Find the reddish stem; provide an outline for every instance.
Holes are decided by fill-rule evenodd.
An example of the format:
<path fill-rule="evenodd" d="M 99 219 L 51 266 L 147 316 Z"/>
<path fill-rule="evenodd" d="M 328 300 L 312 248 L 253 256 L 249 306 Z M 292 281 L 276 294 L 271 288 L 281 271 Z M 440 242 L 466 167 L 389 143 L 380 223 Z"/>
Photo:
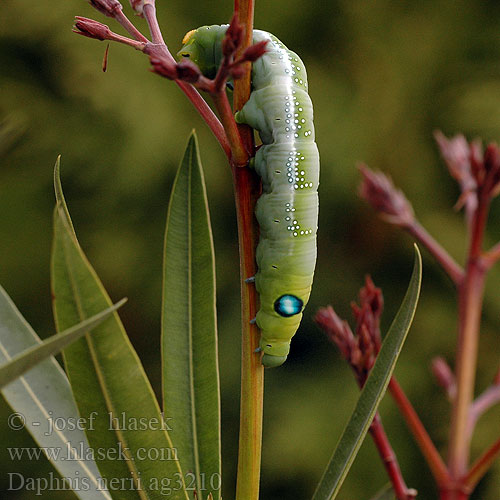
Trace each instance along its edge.
<path fill-rule="evenodd" d="M 172 59 L 173 59 L 165 44 L 158 22 L 156 14 L 156 9 L 154 0 L 152 0 L 149 2 L 144 4 L 143 10 L 143 14 L 148 24 L 152 39 L 153 43 L 157 44 L 164 45 L 166 50 Z"/>
<path fill-rule="evenodd" d="M 229 159 L 231 159 L 231 147 L 223 127 L 221 123 L 210 107 L 195 88 L 191 85 L 180 80 L 174 80 L 195 107 L 212 131 L 214 135 Z M 155 5 L 151 3 L 144 4 L 143 12 L 148 24 L 153 42 L 160 47 L 162 55 L 170 62 L 174 63 L 176 62 L 164 42 L 162 34 L 157 19 Z"/>
<path fill-rule="evenodd" d="M 471 467 L 469 471 L 463 480 L 464 485 L 472 491 L 494 462 L 500 455 L 500 437 L 496 442 L 479 457 Z"/>
<path fill-rule="evenodd" d="M 483 262 L 486 268 L 488 269 L 492 267 L 500 258 L 500 242 L 495 245 L 487 252 L 483 255 Z"/>
<path fill-rule="evenodd" d="M 449 475 L 445 464 L 433 443 L 411 403 L 406 396 L 403 390 L 395 378 L 393 376 L 389 383 L 389 390 L 404 418 L 430 468 L 433 475 L 436 481 L 439 486 L 445 484 L 449 481 Z"/>
<path fill-rule="evenodd" d="M 149 41 L 131 22 L 128 18 L 123 12 L 122 10 L 117 10 L 114 17 L 119 24 L 136 40 L 145 43 Z"/>
<path fill-rule="evenodd" d="M 464 274 L 463 270 L 435 239 L 415 220 L 411 225 L 404 227 L 408 232 L 415 237 L 415 239 L 428 249 L 428 250 L 447 273 L 455 284 L 458 286 L 462 282 Z"/>
<path fill-rule="evenodd" d="M 493 385 L 485 390 L 472 404 L 470 408 L 467 430 L 467 434 L 471 437 L 478 419 L 489 409 L 500 401 L 500 385 Z"/>
<path fill-rule="evenodd" d="M 219 143 L 228 158 L 231 159 L 231 147 L 223 127 L 221 123 L 210 107 L 196 89 L 191 85 L 180 80 L 174 80 L 195 107 L 209 127 Z"/>
<path fill-rule="evenodd" d="M 230 145 L 231 151 L 231 163 L 238 167 L 242 167 L 248 165 L 249 156 L 241 139 L 226 92 L 225 89 L 212 95 L 216 107 Z"/>
<path fill-rule="evenodd" d="M 397 500 L 413 500 L 417 495 L 417 491 L 413 489 L 408 489 L 403 477 L 395 454 L 389 441 L 384 429 L 379 413 L 377 412 L 371 425 L 369 431 L 373 439 L 393 487 Z"/>
<path fill-rule="evenodd" d="M 258 232 L 254 215 L 256 201 L 260 194 L 260 180 L 251 168 L 237 168 L 233 163 L 232 170 L 237 212 L 240 255 L 241 288 L 242 310 L 242 340 L 240 426 L 236 494 L 236 500 L 258 500 L 259 494 L 261 455 L 264 381 L 264 371 L 259 356 L 254 351 L 259 345 L 260 336 L 258 328 L 250 323 L 257 311 L 258 298 L 254 284 L 245 284 L 244 279 L 255 275 L 256 271 L 255 254 Z M 235 0 L 235 10 L 238 14 L 239 20 L 245 27 L 245 38 L 240 50 L 244 51 L 252 42 L 254 5 L 252 0 Z M 233 100 L 234 110 L 240 110 L 250 95 L 250 63 L 241 79 L 236 80 Z M 239 134 L 247 151 L 254 151 L 252 128 L 245 125 L 238 125 Z"/>
<path fill-rule="evenodd" d="M 454 401 L 451 424 L 449 459 L 449 469 L 451 477 L 456 481 L 466 473 L 469 456 L 470 437 L 467 432 L 469 412 L 473 398 L 480 324 L 485 278 L 485 269 L 481 262 L 481 247 L 489 206 L 489 197 L 479 195 L 478 209 L 474 215 L 465 278 L 459 289 L 459 329 L 457 347 L 456 372 L 457 395 Z"/>

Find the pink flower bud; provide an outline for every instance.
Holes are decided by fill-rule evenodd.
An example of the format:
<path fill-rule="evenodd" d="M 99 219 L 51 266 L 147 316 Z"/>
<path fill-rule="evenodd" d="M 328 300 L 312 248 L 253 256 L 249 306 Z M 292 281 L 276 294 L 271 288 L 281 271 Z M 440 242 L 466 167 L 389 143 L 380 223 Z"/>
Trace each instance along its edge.
<path fill-rule="evenodd" d="M 152 71 L 157 74 L 166 78 L 173 80 L 177 79 L 177 65 L 168 61 L 158 58 L 154 57 L 150 57 L 150 61 L 152 66 Z"/>
<path fill-rule="evenodd" d="M 260 58 L 267 50 L 266 47 L 268 42 L 269 41 L 265 40 L 252 45 L 245 50 L 242 56 L 242 60 L 253 62 Z"/>
<path fill-rule="evenodd" d="M 122 10 L 122 4 L 117 0 L 89 0 L 89 3 L 97 10 L 106 16 L 110 17 L 114 17 L 117 12 Z"/>
<path fill-rule="evenodd" d="M 471 148 L 463 135 L 458 135 L 448 140 L 440 131 L 436 131 L 434 135 L 442 156 L 447 166 L 451 176 L 457 180 L 461 187 L 462 193 L 467 193 L 473 191 L 476 187 L 476 182 L 472 174 L 471 159 Z"/>
<path fill-rule="evenodd" d="M 198 67 L 192 61 L 186 60 L 178 63 L 176 67 L 177 73 L 177 78 L 181 80 L 185 81 L 189 83 L 193 83 L 197 82 L 202 75 Z"/>
<path fill-rule="evenodd" d="M 232 19 L 228 28 L 222 41 L 222 53 L 224 57 L 228 57 L 232 56 L 241 45 L 243 38 L 243 34 L 244 32 L 243 27 L 238 21 L 237 15 L 235 14 Z"/>
<path fill-rule="evenodd" d="M 90 38 L 101 40 L 107 40 L 111 32 L 108 26 L 94 20 L 83 17 L 75 17 L 75 27 L 74 32 Z"/>
<path fill-rule="evenodd" d="M 396 189 L 389 178 L 380 172 L 373 172 L 364 165 L 360 165 L 359 168 L 363 177 L 359 190 L 360 196 L 366 199 L 372 206 L 376 210 L 382 213 L 383 217 L 390 223 L 401 226 L 410 226 L 414 220 L 414 215 L 412 207 L 402 192 Z"/>

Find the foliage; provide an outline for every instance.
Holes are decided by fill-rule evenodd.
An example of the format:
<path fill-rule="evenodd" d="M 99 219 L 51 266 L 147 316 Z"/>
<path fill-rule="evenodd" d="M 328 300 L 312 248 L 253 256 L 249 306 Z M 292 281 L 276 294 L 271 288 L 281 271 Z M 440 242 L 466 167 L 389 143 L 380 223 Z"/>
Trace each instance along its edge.
<path fill-rule="evenodd" d="M 107 74 L 99 73 L 104 45 L 74 38 L 69 29 L 75 12 L 90 16 L 95 13 L 82 2 L 80 10 L 71 1 L 49 6 L 23 0 L 5 3 L 0 21 L 0 60 L 2 64 L 0 114 L 7 117 L 8 128 L 0 125 L 0 157 L 2 262 L 0 279 L 37 331 L 52 331 L 47 257 L 50 245 L 50 186 L 48 168 L 59 151 L 65 158 L 65 188 L 84 249 L 113 297 L 129 296 L 130 301 L 120 314 L 156 392 L 160 393 L 162 373 L 156 332 L 160 331 L 161 245 L 165 200 L 180 154 L 179 146 L 196 122 L 202 146 L 210 205 L 217 208 L 213 226 L 217 260 L 220 348 L 221 360 L 239 358 L 238 309 L 234 277 L 238 274 L 230 180 L 225 159 L 174 86 L 144 74 L 145 60 L 117 46 L 111 46 Z M 393 316 L 403 289 L 410 242 L 373 219 L 353 195 L 358 174 L 352 165 L 360 158 L 385 169 L 404 188 L 422 221 L 460 263 L 465 251 L 459 218 L 443 209 L 454 202 L 455 188 L 444 174 L 428 131 L 461 129 L 469 136 L 499 137 L 498 71 L 499 49 L 496 37 L 500 11 L 493 2 L 439 0 L 406 6 L 384 1 L 369 6 L 357 1 L 311 2 L 306 10 L 298 1 L 269 3 L 256 3 L 256 25 L 276 33 L 299 52 L 307 63 L 322 159 L 320 242 L 318 267 L 309 312 L 332 300 L 341 317 L 346 315 L 348 305 L 337 298 L 354 296 L 362 275 L 369 270 L 384 289 L 389 317 Z M 274 444 L 263 449 L 262 494 L 265 499 L 310 497 L 346 420 L 345 409 L 353 407 L 355 394 L 352 378 L 307 317 L 286 366 L 267 377 L 265 439 Z M 426 282 L 415 324 L 397 369 L 398 376 L 440 449 L 447 438 L 446 407 L 428 376 L 428 363 L 438 352 L 453 360 L 450 338 L 455 322 L 452 285 L 424 254 Z M 238 363 L 221 363 L 225 497 L 232 497 L 236 463 Z M 426 499 L 436 494 L 430 476 L 393 407 L 383 403 L 381 411 L 408 482 Z M 157 5 L 172 49 L 187 30 L 202 24 L 226 22 L 231 16 L 229 3 L 216 10 L 206 3 L 186 11 L 185 3 L 175 0 Z M 486 290 L 481 343 L 479 347 L 478 387 L 488 386 L 498 361 L 497 342 L 499 297 L 494 291 L 499 272 L 494 267 Z M 376 453 L 369 445 L 363 446 L 339 498 L 368 498 L 363 485 L 381 486 L 385 479 L 374 464 Z M 494 408 L 484 416 L 471 444 L 473 458 L 492 442 L 499 412 Z M 497 463 L 471 498 L 492 499 L 500 484 Z M 23 474 L 42 477 L 51 471 L 42 461 L 14 464 Z M 10 431 L 3 423 L 6 446 L 32 445 L 28 435 Z M 498 233 L 498 209 L 493 203 L 486 242 Z M 13 467 L 4 449 L 3 468 Z M 2 475 L 0 488 L 7 489 L 7 475 Z M 67 493 L 54 493 L 53 498 L 67 498 Z M 4 404 L 2 418 L 12 413 Z"/>

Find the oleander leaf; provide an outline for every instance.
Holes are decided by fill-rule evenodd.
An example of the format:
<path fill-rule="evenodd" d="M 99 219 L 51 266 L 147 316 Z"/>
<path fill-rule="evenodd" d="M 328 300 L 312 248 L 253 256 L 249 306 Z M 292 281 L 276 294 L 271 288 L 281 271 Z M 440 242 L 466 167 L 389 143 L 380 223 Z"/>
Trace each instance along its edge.
<path fill-rule="evenodd" d="M 215 262 L 207 199 L 196 136 L 193 131 L 190 137 L 173 185 L 167 218 L 164 254 L 164 275 L 162 317 L 162 343 L 164 411 L 176 424 L 172 438 L 183 470 L 190 471 L 194 476 L 193 486 L 205 496 L 209 490 L 216 499 L 220 498 L 221 459 L 220 454 L 220 408 L 215 299 Z"/>
<path fill-rule="evenodd" d="M 121 499 L 164 499 L 163 485 L 169 480 L 171 489 L 169 497 L 174 500 L 188 499 L 181 470 L 157 401 L 140 361 L 127 336 L 116 311 L 106 323 L 97 327 L 92 335 L 87 335 L 63 351 L 64 362 L 80 414 L 85 420 L 95 414 L 94 427 L 86 431 L 91 447 L 105 451 L 96 461 L 103 476 L 110 484 L 119 484 L 119 489 L 111 491 L 112 496 Z M 109 306 L 111 302 L 102 284 L 78 243 L 63 195 L 59 175 L 59 162 L 56 163 L 55 174 L 56 207 L 54 215 L 54 235 L 51 268 L 52 286 L 54 298 L 54 313 L 58 330 L 63 330 Z"/>
<path fill-rule="evenodd" d="M 413 319 L 419 297 L 421 280 L 421 257 L 417 246 L 415 244 L 415 255 L 413 271 L 407 291 L 399 310 L 385 338 L 378 356 L 349 420 L 313 496 L 313 500 L 330 500 L 336 497 L 367 432 L 387 387 Z"/>
<path fill-rule="evenodd" d="M 81 488 L 76 494 L 83 500 L 108 500 L 112 498 L 99 481 L 100 476 L 96 463 L 88 453 L 89 445 L 83 427 L 92 423 L 83 421 L 80 425 L 69 426 L 78 422 L 78 412 L 67 377 L 55 358 L 51 356 L 41 361 L 35 366 L 2 389 L 2 394 L 14 412 L 8 417 L 10 426 L 16 428 L 24 427 L 31 435 L 55 468 L 68 484 L 86 484 L 85 489 Z M 42 341 L 22 316 L 4 289 L 0 286 L 0 362 L 7 362 L 25 350 L 41 345 Z M 55 427 L 53 423 L 57 421 L 69 424 Z"/>
<path fill-rule="evenodd" d="M 45 359 L 60 352 L 63 349 L 87 333 L 104 321 L 111 313 L 123 305 L 127 300 L 122 298 L 117 304 L 62 332 L 46 339 L 39 344 L 31 346 L 13 357 L 6 363 L 0 366 L 0 388 L 2 388 L 19 377 Z M 0 314 L 0 323 L 3 319 Z"/>

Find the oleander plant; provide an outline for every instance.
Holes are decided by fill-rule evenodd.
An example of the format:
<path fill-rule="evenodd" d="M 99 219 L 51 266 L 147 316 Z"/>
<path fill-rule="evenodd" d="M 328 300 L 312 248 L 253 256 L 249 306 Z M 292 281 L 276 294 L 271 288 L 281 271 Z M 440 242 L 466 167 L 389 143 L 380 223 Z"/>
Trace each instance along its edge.
<path fill-rule="evenodd" d="M 498 6 L 477 0 L 400 6 L 397 2 L 318 2 L 237 0 L 220 5 L 148 0 L 34 3 L 24 0 L 4 4 L 0 27 L 1 92 L 0 97 L 1 271 L 0 304 L 0 382 L 3 400 L 0 414 L 5 438 L 0 460 L 2 498 L 219 500 L 234 499 L 498 500 L 500 493 L 499 235 L 500 147 L 474 137 L 500 137 L 499 50 L 496 34 L 500 13 Z M 461 127 L 467 135 L 440 132 Z"/>

